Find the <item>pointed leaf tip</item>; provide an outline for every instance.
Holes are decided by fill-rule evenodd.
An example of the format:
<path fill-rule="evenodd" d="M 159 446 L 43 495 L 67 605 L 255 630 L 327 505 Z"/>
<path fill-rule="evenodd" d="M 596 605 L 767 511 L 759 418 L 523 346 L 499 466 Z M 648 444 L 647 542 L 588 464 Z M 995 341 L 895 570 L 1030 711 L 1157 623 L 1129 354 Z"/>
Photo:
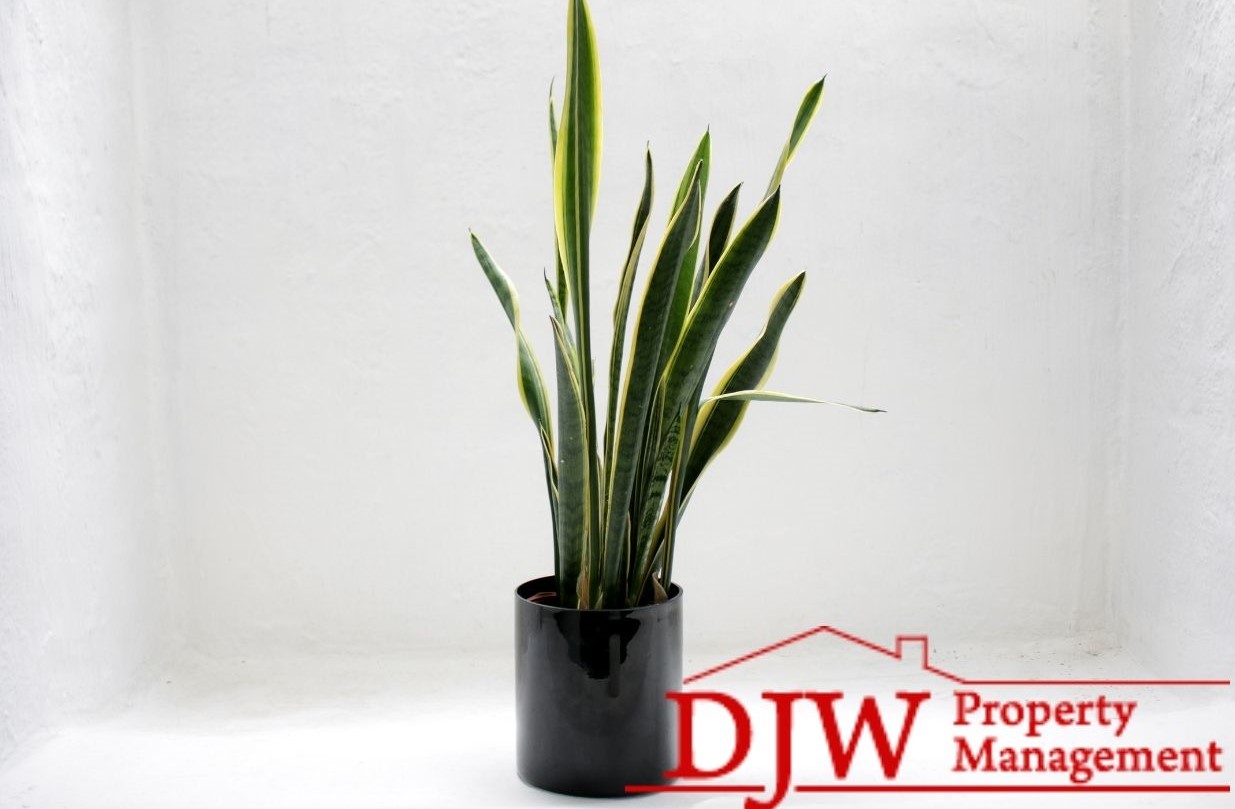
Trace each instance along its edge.
<path fill-rule="evenodd" d="M 767 390 L 741 390 L 707 397 L 704 402 L 726 401 L 798 403 L 821 404 L 830 405 L 868 413 L 882 413 L 887 411 L 881 409 L 846 403 L 800 396 Z"/>

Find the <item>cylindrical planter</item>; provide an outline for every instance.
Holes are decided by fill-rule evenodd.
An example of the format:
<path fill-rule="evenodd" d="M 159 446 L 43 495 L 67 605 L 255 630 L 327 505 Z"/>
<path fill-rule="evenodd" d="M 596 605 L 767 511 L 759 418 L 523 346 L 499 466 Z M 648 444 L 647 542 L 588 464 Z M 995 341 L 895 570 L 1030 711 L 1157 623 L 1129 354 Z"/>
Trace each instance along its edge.
<path fill-rule="evenodd" d="M 676 766 L 677 740 L 676 714 L 665 693 L 682 689 L 682 590 L 671 585 L 667 602 L 632 608 L 596 610 L 568 609 L 536 600 L 537 595 L 555 592 L 553 576 L 528 581 L 516 589 L 516 668 L 517 764 L 519 777 L 530 785 L 558 793 L 592 797 L 624 796 L 628 784 L 666 784 L 665 773 Z"/>

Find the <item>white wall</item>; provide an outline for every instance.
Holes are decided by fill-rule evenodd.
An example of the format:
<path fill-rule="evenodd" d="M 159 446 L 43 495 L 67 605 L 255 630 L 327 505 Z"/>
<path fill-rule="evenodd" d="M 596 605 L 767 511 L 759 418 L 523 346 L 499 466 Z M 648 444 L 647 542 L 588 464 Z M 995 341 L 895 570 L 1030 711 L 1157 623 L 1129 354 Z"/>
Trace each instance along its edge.
<path fill-rule="evenodd" d="M 1207 0 L 1183 8 L 1132 3 L 1130 74 L 1130 209 L 1127 326 L 1128 399 L 1127 514 L 1118 570 L 1119 615 L 1125 637 L 1163 670 L 1183 676 L 1228 675 L 1235 666 L 1235 416 L 1235 144 L 1235 68 L 1230 47 L 1235 38 L 1235 11 L 1229 3 Z"/>
<path fill-rule="evenodd" d="M 885 406 L 886 417 L 797 408 L 756 412 L 687 515 L 677 572 L 689 591 L 692 643 L 732 646 L 826 620 L 876 634 L 916 628 L 947 638 L 1060 633 L 1103 626 L 1117 392 L 1122 192 L 1119 3 L 824 5 L 804 0 L 766 8 L 734 1 L 694 6 L 595 2 L 605 85 L 607 139 L 597 239 L 596 299 L 608 307 L 638 190 L 641 150 L 649 138 L 659 165 L 660 215 L 693 142 L 710 123 L 716 148 L 711 207 L 740 178 L 754 195 L 766 180 L 803 90 L 824 71 L 831 73 L 823 112 L 787 181 L 779 239 L 750 288 L 720 355 L 727 359 L 756 333 L 773 289 L 801 268 L 812 274 L 774 380 L 780 388 Z M 516 399 L 509 330 L 470 254 L 465 231 L 474 226 L 517 282 L 542 353 L 549 348 L 540 274 L 552 257 L 545 104 L 550 76 L 562 76 L 563 3 L 520 3 L 518 14 L 476 1 L 138 5 L 143 90 L 149 97 L 153 244 L 167 275 L 168 339 L 193 640 L 214 650 L 269 644 L 375 648 L 433 643 L 507 644 L 510 591 L 519 580 L 549 571 L 552 556 L 535 440 Z"/>
<path fill-rule="evenodd" d="M 139 679 L 145 663 L 162 655 L 175 627 L 165 589 L 168 561 L 163 543 L 161 417 L 152 403 L 163 360 L 151 349 L 152 284 L 140 261 L 135 114 L 126 3 L 0 4 L 0 759 L 29 734 L 108 699 Z"/>

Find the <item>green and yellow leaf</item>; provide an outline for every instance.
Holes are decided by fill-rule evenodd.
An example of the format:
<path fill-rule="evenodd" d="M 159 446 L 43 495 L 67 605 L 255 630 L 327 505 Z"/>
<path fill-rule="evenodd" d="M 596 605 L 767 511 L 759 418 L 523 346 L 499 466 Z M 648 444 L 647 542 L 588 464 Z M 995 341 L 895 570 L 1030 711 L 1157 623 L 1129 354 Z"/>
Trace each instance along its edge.
<path fill-rule="evenodd" d="M 690 312 L 680 340 L 665 372 L 662 384 L 665 413 L 675 413 L 682 407 L 706 374 L 708 364 L 724 326 L 727 322 L 746 282 L 765 250 L 773 234 L 778 216 L 780 197 L 779 191 L 775 191 L 759 207 L 734 238 L 733 242 L 724 253 L 701 291 L 699 299 Z"/>
<path fill-rule="evenodd" d="M 605 432 L 604 456 L 606 463 L 610 462 L 613 450 L 614 431 L 616 427 L 617 406 L 630 301 L 642 248 L 648 232 L 648 222 L 653 196 L 653 165 L 650 149 L 645 152 L 645 176 L 642 194 L 635 216 L 631 240 L 621 277 L 613 314 L 613 335 L 610 355 L 608 405 Z"/>
<path fill-rule="evenodd" d="M 695 290 L 694 298 L 697 299 L 702 287 L 727 247 L 736 211 L 741 184 L 739 182 L 721 202 L 714 216 L 700 272 L 696 280 L 699 288 Z"/>
<path fill-rule="evenodd" d="M 663 371 L 680 336 L 682 328 L 691 305 L 696 284 L 695 269 L 699 251 L 700 233 L 698 228 L 682 260 L 682 267 L 667 318 L 665 333 L 657 368 L 659 373 Z M 706 131 L 697 146 L 687 166 L 674 199 L 673 211 L 677 211 L 689 191 L 692 177 L 698 175 L 701 207 L 705 198 L 710 170 L 711 148 L 710 131 Z"/>
<path fill-rule="evenodd" d="M 508 277 L 498 266 L 475 234 L 471 234 L 472 245 L 481 268 L 501 303 L 516 336 L 518 372 L 517 379 L 522 400 L 539 431 L 545 434 L 552 446 L 552 431 L 548 399 L 539 365 L 521 327 L 519 303 L 515 290 Z"/>
<path fill-rule="evenodd" d="M 785 170 L 792 160 L 801 141 L 811 124 L 823 97 L 826 75 L 809 88 L 800 105 L 788 140 L 783 149 L 766 191 L 765 195 L 769 196 L 780 186 Z"/>
<path fill-rule="evenodd" d="M 636 476 L 641 469 L 646 423 L 656 383 L 656 365 L 660 352 L 666 317 L 682 266 L 682 259 L 698 227 L 700 202 L 697 177 L 686 199 L 671 221 L 649 276 L 635 330 L 621 398 L 621 410 L 614 445 L 614 455 L 609 463 L 606 523 L 604 535 L 604 583 L 601 591 L 618 599 L 624 598 L 629 564 L 628 546 L 623 540 L 623 531 Z"/>
<path fill-rule="evenodd" d="M 730 401 L 751 402 L 772 402 L 824 404 L 869 413 L 882 413 L 887 411 L 873 407 L 807 397 L 766 390 L 740 390 L 710 397 L 704 401 L 713 402 L 726 402 Z"/>
<path fill-rule="evenodd" d="M 581 387 L 570 355 L 571 349 L 563 324 L 556 317 L 551 320 L 554 332 L 558 390 L 558 414 L 559 426 L 557 466 L 557 489 L 558 497 L 556 547 L 558 563 L 557 580 L 559 599 L 564 606 L 577 606 L 587 609 L 587 588 L 579 588 L 580 577 L 593 561 L 586 558 L 583 538 L 588 536 L 590 512 L 589 460 L 587 456 L 587 436 Z"/>

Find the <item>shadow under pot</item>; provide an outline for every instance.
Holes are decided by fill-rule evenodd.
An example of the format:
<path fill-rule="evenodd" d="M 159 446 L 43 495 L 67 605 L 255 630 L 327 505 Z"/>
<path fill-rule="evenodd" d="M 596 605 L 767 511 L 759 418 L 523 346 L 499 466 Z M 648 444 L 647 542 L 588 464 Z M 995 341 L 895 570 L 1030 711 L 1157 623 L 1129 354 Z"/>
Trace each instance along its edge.
<path fill-rule="evenodd" d="M 665 693 L 682 689 L 682 590 L 671 584 L 668 601 L 633 608 L 582 610 L 557 606 L 553 576 L 531 580 L 516 588 L 516 673 L 517 765 L 519 777 L 529 785 L 557 793 L 590 797 L 625 796 L 627 785 L 664 785 L 666 772 L 675 768 L 677 751 L 676 711 Z"/>

